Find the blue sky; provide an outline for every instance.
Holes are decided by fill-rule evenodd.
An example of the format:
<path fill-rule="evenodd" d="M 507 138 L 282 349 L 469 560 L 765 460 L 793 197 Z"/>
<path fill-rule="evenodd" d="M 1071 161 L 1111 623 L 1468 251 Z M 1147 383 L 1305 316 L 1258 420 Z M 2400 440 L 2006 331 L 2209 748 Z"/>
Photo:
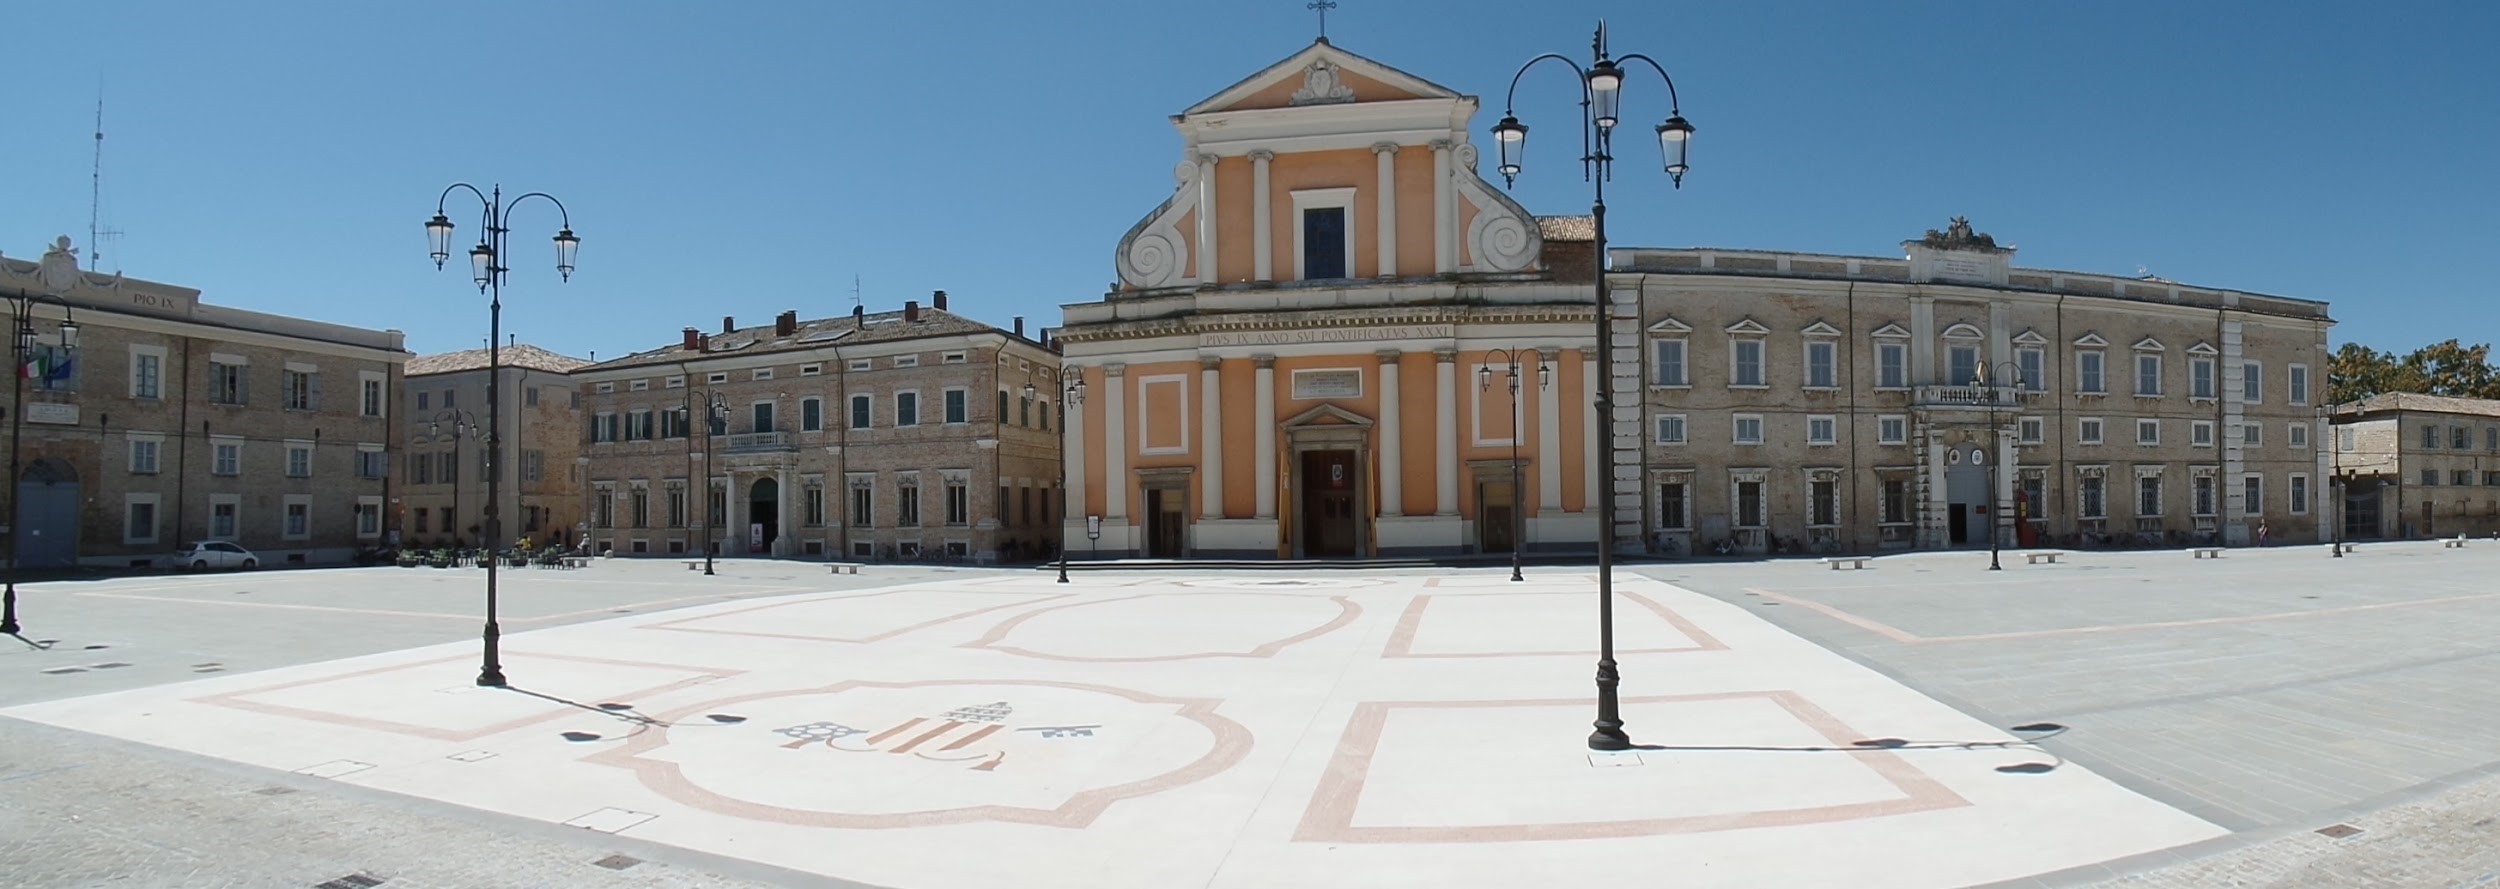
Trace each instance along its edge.
<path fill-rule="evenodd" d="M 8 110 L 0 131 L 0 253 L 28 258 L 61 232 L 86 241 L 93 105 L 100 85 L 107 103 L 104 223 L 126 234 L 105 246 L 104 269 L 200 288 L 218 304 L 405 331 L 418 353 L 481 346 L 486 307 L 461 270 L 434 271 L 420 228 L 444 185 L 460 180 L 557 194 L 584 242 L 573 283 L 558 285 L 547 240 L 559 222 L 544 204 L 518 211 L 504 330 L 561 352 L 609 357 L 674 341 L 681 326 L 848 313 L 855 275 L 872 311 L 948 289 L 958 310 L 990 322 L 1056 323 L 1060 304 L 1100 298 L 1118 236 L 1168 193 L 1179 144 L 1166 116 L 1307 44 L 1316 28 L 1301 0 L 1221 3 L 488 2 L 86 2 L 22 4 L 11 12 Z M 1665 62 L 1699 131 L 1685 189 L 1671 192 L 1643 152 L 1619 164 L 1611 228 L 1622 245 L 1735 247 L 1881 255 L 1958 213 L 2013 246 L 2022 265 L 2132 275 L 2331 301 L 2341 341 L 2404 349 L 2442 338 L 2500 338 L 2500 298 L 2489 260 L 2500 247 L 2500 4 L 2461 2 L 1743 3 L 1342 1 L 1328 22 L 1336 44 L 1482 98 L 1480 142 L 1516 66 L 1542 50 L 1581 55 L 1594 19 L 1610 19 L 1616 52 L 1645 52 Z M 1588 195 L 1565 144 L 1574 88 L 1552 68 L 1522 84 L 1521 115 L 1539 134 L 1517 196 L 1538 214 L 1585 213 Z M 1624 114 L 1638 121 L 1665 115 L 1655 80 L 1633 79 Z"/>

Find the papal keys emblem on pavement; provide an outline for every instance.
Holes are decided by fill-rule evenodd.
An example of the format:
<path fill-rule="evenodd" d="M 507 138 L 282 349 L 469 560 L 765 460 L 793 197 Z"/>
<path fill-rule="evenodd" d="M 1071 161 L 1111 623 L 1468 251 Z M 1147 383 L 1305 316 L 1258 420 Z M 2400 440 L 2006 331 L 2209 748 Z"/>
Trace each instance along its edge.
<path fill-rule="evenodd" d="M 936 762 L 963 763 L 973 771 L 993 771 L 1006 761 L 1010 743 L 1019 738 L 1054 740 L 1092 738 L 1101 725 L 1015 725 L 1013 706 L 1004 700 L 960 707 L 936 715 L 911 717 L 873 730 L 830 721 L 811 722 L 775 729 L 775 733 L 793 739 L 779 746 L 789 750 L 818 745 L 846 753 L 905 755 Z"/>

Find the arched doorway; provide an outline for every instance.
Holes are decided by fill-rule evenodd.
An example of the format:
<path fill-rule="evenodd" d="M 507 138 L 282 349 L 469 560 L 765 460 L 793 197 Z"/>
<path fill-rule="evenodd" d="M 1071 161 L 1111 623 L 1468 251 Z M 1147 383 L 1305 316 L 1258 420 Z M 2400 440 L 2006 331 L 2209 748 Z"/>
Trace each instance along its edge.
<path fill-rule="evenodd" d="M 35 568 L 61 568 L 74 566 L 77 560 L 79 522 L 83 499 L 80 483 L 74 468 L 64 461 L 48 457 L 37 460 L 23 470 L 17 483 L 18 523 L 14 530 L 14 544 L 19 566 Z"/>
<path fill-rule="evenodd" d="M 778 535 L 779 494 L 777 481 L 769 476 L 757 480 L 750 488 L 748 522 L 744 531 L 749 552 L 769 552 Z"/>

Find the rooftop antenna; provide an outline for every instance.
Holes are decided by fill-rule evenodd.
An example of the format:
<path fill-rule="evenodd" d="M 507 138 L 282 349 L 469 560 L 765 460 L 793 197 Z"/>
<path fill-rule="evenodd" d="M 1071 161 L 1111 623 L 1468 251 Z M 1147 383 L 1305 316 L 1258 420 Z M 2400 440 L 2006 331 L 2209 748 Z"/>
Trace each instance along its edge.
<path fill-rule="evenodd" d="M 121 230 L 104 227 L 100 221 L 102 153 L 104 145 L 102 86 L 99 82 L 93 137 L 93 157 L 91 175 L 90 235 L 88 241 L 88 266 L 90 270 L 101 271 L 105 252 L 103 245 L 105 238 L 119 239 L 124 234 Z"/>
<path fill-rule="evenodd" d="M 862 298 L 862 291 L 860 277 L 856 273 L 854 277 L 853 299 L 855 307 L 864 305 Z"/>

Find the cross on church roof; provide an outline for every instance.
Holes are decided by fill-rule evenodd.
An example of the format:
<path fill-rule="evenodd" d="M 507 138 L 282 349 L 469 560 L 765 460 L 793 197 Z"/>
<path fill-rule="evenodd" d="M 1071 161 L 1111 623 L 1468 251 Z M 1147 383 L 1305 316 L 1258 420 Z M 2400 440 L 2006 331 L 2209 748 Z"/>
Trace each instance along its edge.
<path fill-rule="evenodd" d="M 1338 3 L 1333 0 L 1317 0 L 1306 4 L 1306 8 L 1317 12 L 1319 16 L 1319 39 L 1325 41 L 1326 37 L 1325 22 L 1327 11 L 1338 7 Z"/>

